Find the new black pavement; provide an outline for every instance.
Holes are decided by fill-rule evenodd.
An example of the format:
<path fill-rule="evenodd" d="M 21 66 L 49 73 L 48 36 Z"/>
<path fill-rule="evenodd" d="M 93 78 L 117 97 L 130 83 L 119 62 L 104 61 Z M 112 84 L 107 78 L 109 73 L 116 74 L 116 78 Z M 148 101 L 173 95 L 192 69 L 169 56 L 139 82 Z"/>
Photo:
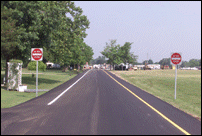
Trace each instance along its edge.
<path fill-rule="evenodd" d="M 130 90 L 141 98 L 152 106 L 159 111 L 164 115 L 181 127 L 191 134 L 196 135 L 201 135 L 201 121 L 200 121 L 184 112 L 163 101 L 156 97 L 142 90 L 127 82 L 123 80 L 111 73 L 107 71 L 106 72 L 123 85 L 127 87 Z M 173 92 L 173 102 L 174 100 L 174 90 Z"/>
<path fill-rule="evenodd" d="M 67 88 L 81 77 L 84 73 L 80 74 L 74 78 L 42 95 L 29 101 L 14 107 L 6 109 L 1 109 L 1 135 L 10 134 L 28 134 L 37 135 L 41 134 L 60 135 L 86 135 L 90 134 L 107 135 L 112 135 L 119 134 L 124 135 L 128 134 L 135 135 L 139 134 L 166 135 L 184 134 L 150 108 L 139 100 L 109 77 L 108 75 L 101 70 L 91 70 L 76 84 L 55 102 L 51 105 L 46 105 L 55 98 Z M 192 134 L 201 134 L 201 122 L 192 117 L 155 97 L 128 83 L 110 74 L 118 81 L 136 94 L 169 118 L 188 132 Z"/>

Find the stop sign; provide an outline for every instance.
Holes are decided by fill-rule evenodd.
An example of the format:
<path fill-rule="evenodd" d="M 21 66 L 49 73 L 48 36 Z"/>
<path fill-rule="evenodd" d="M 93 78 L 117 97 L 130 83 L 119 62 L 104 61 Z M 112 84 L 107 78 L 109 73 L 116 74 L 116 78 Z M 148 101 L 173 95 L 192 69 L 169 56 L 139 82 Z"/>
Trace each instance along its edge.
<path fill-rule="evenodd" d="M 31 55 L 32 61 L 42 61 L 43 57 L 43 49 L 41 48 L 32 48 L 31 51 Z"/>
<path fill-rule="evenodd" d="M 173 53 L 171 56 L 171 62 L 176 65 L 180 63 L 182 59 L 181 54 L 179 53 Z"/>

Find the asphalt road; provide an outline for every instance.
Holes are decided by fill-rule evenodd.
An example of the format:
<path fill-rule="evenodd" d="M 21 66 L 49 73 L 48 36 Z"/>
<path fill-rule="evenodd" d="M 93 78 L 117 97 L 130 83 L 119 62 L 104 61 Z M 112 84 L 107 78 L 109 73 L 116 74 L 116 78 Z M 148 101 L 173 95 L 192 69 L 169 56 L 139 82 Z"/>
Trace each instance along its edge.
<path fill-rule="evenodd" d="M 98 70 L 90 70 L 83 73 L 79 74 L 74 78 L 63 84 L 38 97 L 26 102 L 8 109 L 1 109 L 1 135 L 70 135 L 144 135 L 182 135 L 186 134 L 201 135 L 201 122 L 189 115 L 168 104 L 138 88 L 109 73 L 108 71 Z"/>

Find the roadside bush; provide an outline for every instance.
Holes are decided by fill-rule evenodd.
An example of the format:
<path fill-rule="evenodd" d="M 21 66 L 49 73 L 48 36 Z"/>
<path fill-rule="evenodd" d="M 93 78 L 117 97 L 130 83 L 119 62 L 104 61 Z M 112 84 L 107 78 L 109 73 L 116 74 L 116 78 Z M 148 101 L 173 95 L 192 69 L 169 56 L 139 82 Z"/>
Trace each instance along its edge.
<path fill-rule="evenodd" d="M 46 66 L 47 68 L 46 63 L 45 65 L 42 61 L 38 61 L 38 70 L 41 71 L 46 71 Z M 36 61 L 33 61 L 29 62 L 28 67 L 27 65 L 28 69 L 29 70 L 36 70 Z"/>

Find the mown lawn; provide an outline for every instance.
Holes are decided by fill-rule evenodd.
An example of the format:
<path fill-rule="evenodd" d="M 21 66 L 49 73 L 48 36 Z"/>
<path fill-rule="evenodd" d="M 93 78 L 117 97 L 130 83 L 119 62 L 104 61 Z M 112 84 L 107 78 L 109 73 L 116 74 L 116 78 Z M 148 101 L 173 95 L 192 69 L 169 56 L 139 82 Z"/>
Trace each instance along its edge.
<path fill-rule="evenodd" d="M 48 70 L 44 72 L 40 71 L 39 70 L 38 79 L 38 89 L 45 89 L 49 90 L 69 80 L 77 75 L 77 73 L 68 71 L 66 72 L 62 72 L 62 70 Z M 1 87 L 1 108 L 7 108 L 12 107 L 19 104 L 29 100 L 36 97 L 36 93 L 30 93 L 14 91 L 7 91 L 5 87 Z M 35 76 L 36 71 L 30 71 L 26 69 L 23 69 L 22 72 L 23 72 L 22 77 L 22 84 L 28 85 L 27 86 L 27 88 L 30 89 L 36 89 L 36 74 Z M 1 71 L 1 84 L 5 73 L 5 71 Z M 39 96 L 43 94 L 47 92 L 38 92 L 38 96 Z M 34 77 L 32 77 L 32 73 L 34 73 Z M 81 70 L 80 72 L 82 72 Z"/>
<path fill-rule="evenodd" d="M 109 71 L 111 72 L 122 78 L 132 84 L 163 100 L 193 116 L 199 118 L 200 121 L 201 117 L 201 71 L 189 70 L 177 70 L 177 91 L 176 100 L 174 99 L 175 85 L 175 70 L 145 70 L 147 71 L 141 70 L 137 70 L 139 71 Z"/>

